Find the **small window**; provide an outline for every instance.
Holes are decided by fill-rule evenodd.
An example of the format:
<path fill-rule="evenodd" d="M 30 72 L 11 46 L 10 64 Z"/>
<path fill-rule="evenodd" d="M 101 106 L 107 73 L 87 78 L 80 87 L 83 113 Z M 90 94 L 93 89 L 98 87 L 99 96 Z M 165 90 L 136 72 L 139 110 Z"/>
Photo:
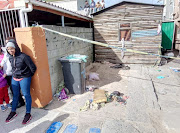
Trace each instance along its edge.
<path fill-rule="evenodd" d="M 123 23 L 125 24 L 120 24 L 119 27 L 119 41 L 123 40 L 121 39 L 124 38 L 124 41 L 131 41 L 131 24 L 129 23 Z"/>

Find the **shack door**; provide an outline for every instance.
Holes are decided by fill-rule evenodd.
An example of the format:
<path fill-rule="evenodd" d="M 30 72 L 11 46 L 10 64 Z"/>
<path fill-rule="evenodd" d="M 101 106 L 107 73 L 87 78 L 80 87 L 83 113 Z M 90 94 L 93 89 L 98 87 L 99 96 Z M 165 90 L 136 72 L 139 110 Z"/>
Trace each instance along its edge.
<path fill-rule="evenodd" d="M 173 45 L 174 35 L 175 26 L 174 22 L 163 22 L 162 25 L 162 43 L 161 44 L 162 48 L 168 50 L 173 49 Z"/>

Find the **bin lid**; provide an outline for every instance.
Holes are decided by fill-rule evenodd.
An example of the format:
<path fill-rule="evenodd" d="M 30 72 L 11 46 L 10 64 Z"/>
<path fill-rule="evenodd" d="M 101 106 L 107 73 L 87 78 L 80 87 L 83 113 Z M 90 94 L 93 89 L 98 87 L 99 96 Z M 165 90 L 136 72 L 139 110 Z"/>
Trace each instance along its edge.
<path fill-rule="evenodd" d="M 88 57 L 86 55 L 74 54 L 72 55 L 66 56 L 59 59 L 60 62 L 75 62 L 76 63 L 87 62 L 86 58 Z"/>

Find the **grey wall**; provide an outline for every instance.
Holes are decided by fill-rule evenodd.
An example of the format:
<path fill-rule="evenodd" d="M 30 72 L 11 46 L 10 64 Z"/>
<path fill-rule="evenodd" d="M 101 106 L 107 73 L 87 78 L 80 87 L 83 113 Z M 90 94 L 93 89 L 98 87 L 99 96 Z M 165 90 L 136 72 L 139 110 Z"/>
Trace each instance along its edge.
<path fill-rule="evenodd" d="M 169 21 L 173 20 L 174 6 L 174 0 L 164 0 L 164 6 L 163 17 L 163 21 Z"/>
<path fill-rule="evenodd" d="M 58 34 L 47 31 L 46 32 L 46 40 L 47 46 L 48 58 L 50 73 L 52 90 L 53 94 L 55 93 L 56 89 L 61 81 L 63 80 L 63 76 L 61 63 L 57 60 L 62 57 L 73 54 L 81 54 L 89 56 L 88 61 L 86 64 L 87 66 L 91 61 L 92 63 L 93 55 L 93 51 L 92 44 L 87 43 L 69 38 L 58 35 Z M 81 28 L 67 27 L 53 26 L 45 25 L 44 27 L 55 30 L 56 31 L 62 32 L 67 34 L 72 35 L 79 37 L 84 38 L 91 40 L 93 39 L 92 34 L 92 29 L 90 28 Z"/>

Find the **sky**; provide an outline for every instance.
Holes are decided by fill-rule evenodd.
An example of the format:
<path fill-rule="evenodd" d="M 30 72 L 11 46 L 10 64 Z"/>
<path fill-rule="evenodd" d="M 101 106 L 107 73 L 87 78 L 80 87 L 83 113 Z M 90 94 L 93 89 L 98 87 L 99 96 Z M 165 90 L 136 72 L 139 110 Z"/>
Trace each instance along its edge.
<path fill-rule="evenodd" d="M 108 7 L 112 5 L 116 4 L 122 1 L 126 1 L 135 2 L 145 3 L 156 4 L 162 4 L 162 2 L 158 2 L 158 0 L 105 0 L 105 4 L 107 8 Z M 102 0 L 94 0 L 95 2 L 100 1 Z"/>

